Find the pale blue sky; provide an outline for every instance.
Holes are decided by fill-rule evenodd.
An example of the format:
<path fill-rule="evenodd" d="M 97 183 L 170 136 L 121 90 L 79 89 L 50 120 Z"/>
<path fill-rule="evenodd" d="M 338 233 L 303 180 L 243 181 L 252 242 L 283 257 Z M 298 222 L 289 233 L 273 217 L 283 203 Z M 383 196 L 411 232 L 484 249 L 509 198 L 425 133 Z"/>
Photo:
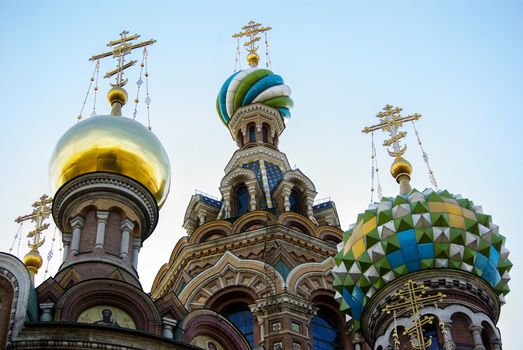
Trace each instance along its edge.
<path fill-rule="evenodd" d="M 76 121 L 93 67 L 87 58 L 106 49 L 105 44 L 123 29 L 159 40 L 150 50 L 152 125 L 172 159 L 172 190 L 155 233 L 145 242 L 140 259 L 140 272 L 145 290 L 149 290 L 156 271 L 167 259 L 175 242 L 184 232 L 181 226 L 186 206 L 195 188 L 217 195 L 224 168 L 236 146 L 215 113 L 215 97 L 224 80 L 233 72 L 236 43 L 230 36 L 252 18 L 274 28 L 269 35 L 273 68 L 293 90 L 293 117 L 281 139 L 280 148 L 315 183 L 321 197 L 330 196 L 335 202 L 345 230 L 368 205 L 370 194 L 370 138 L 360 132 L 363 127 L 376 122 L 375 114 L 387 103 L 402 106 L 406 113 L 420 112 L 423 116 L 418 126 L 440 187 L 472 199 L 491 215 L 506 237 L 514 265 L 507 307 L 503 307 L 500 324 L 505 349 L 519 349 L 515 323 L 520 320 L 523 258 L 517 254 L 523 247 L 519 228 L 522 166 L 521 155 L 522 148 L 523 54 L 522 1 L 272 1 L 144 2 L 2 1 L 0 5 L 1 128 L 2 170 L 0 174 L 2 209 L 0 213 L 0 250 L 8 250 L 17 227 L 13 219 L 30 211 L 30 204 L 44 192 L 49 192 L 47 165 L 56 140 Z M 414 165 L 413 185 L 421 190 L 430 184 L 410 127 L 407 157 Z M 387 171 L 391 160 L 379 146 L 382 184 L 385 194 L 392 195 L 399 190 Z M 99 114 L 109 112 L 104 96 L 109 83 L 100 82 Z M 129 93 L 134 96 L 135 70 L 130 76 Z M 105 61 L 101 70 L 112 70 L 114 62 Z M 123 113 L 133 114 L 130 104 Z M 137 119 L 146 121 L 143 110 Z M 27 249 L 22 241 L 21 256 Z M 385 135 L 377 135 L 380 144 Z"/>

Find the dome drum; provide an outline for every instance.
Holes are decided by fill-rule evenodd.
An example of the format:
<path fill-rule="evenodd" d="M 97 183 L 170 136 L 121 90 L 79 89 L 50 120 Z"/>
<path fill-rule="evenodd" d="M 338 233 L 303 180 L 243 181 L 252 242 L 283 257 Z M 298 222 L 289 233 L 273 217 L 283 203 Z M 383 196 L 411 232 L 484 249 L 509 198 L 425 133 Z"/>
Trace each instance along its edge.
<path fill-rule="evenodd" d="M 67 232 L 69 225 L 67 221 L 71 216 L 73 210 L 77 211 L 83 206 L 87 206 L 95 199 L 105 199 L 123 204 L 131 209 L 139 218 L 141 232 L 143 241 L 153 232 L 158 220 L 159 209 L 153 196 L 145 187 L 136 181 L 128 177 L 118 174 L 99 172 L 80 175 L 69 181 L 57 190 L 54 198 L 52 210 L 53 218 L 58 228 L 63 232 Z"/>

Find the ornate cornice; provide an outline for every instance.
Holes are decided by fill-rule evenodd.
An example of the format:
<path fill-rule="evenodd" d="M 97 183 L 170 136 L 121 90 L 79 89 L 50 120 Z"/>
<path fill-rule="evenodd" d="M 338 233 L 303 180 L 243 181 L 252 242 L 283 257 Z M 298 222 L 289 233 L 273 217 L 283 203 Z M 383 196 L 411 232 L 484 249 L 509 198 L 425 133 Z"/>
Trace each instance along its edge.
<path fill-rule="evenodd" d="M 57 192 L 54 198 L 52 211 L 54 220 L 59 229 L 63 232 L 67 226 L 67 213 L 72 210 L 75 204 L 79 204 L 83 201 L 95 198 L 99 196 L 109 197 L 113 196 L 136 209 L 142 222 L 142 239 L 145 240 L 153 231 L 158 221 L 158 208 L 155 200 L 151 193 L 143 186 L 131 178 L 117 174 L 110 173 L 96 172 L 82 175 L 64 184 Z"/>

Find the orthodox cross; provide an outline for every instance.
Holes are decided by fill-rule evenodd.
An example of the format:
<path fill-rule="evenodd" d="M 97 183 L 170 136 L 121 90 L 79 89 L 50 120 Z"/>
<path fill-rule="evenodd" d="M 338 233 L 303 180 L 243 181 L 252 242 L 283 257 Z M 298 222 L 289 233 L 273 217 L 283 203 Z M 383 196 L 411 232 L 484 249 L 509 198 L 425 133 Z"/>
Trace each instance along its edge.
<path fill-rule="evenodd" d="M 420 309 L 426 304 L 441 301 L 447 296 L 441 292 L 431 295 L 424 295 L 429 288 L 424 285 L 417 286 L 413 279 L 404 284 L 407 286 L 406 290 L 402 289 L 396 292 L 396 296 L 398 296 L 400 300 L 394 303 L 386 305 L 382 310 L 382 312 L 390 314 L 391 312 L 402 311 L 408 311 L 412 316 L 413 326 L 410 327 L 404 330 L 403 335 L 408 334 L 415 337 L 417 344 L 413 340 L 410 341 L 414 350 L 426 350 L 431 346 L 433 337 L 425 338 L 423 331 L 423 326 L 427 324 L 432 324 L 434 316 L 425 315 L 422 319 L 420 315 Z"/>
<path fill-rule="evenodd" d="M 378 124 L 366 127 L 361 132 L 367 133 L 382 129 L 390 134 L 390 139 L 384 141 L 384 146 L 388 147 L 392 145 L 393 149 L 391 150 L 387 150 L 390 156 L 397 158 L 401 157 L 405 153 L 407 146 L 405 145 L 401 148 L 399 141 L 408 134 L 404 131 L 399 131 L 403 124 L 405 122 L 417 120 L 422 116 L 417 113 L 404 117 L 401 116 L 402 108 L 392 106 L 387 104 L 376 116 L 382 121 Z"/>
<path fill-rule="evenodd" d="M 242 32 L 237 33 L 231 36 L 234 38 L 248 37 L 249 39 L 244 45 L 249 53 L 256 53 L 258 46 L 254 45 L 261 39 L 257 34 L 272 30 L 272 27 L 262 27 L 262 25 L 251 20 L 248 24 L 242 27 Z"/>
<path fill-rule="evenodd" d="M 49 224 L 43 222 L 51 215 L 51 205 L 53 198 L 49 197 L 45 194 L 43 194 L 38 201 L 34 202 L 32 206 L 34 208 L 32 213 L 23 216 L 19 216 L 14 222 L 19 223 L 30 220 L 35 223 L 35 229 L 27 234 L 27 237 L 31 239 L 32 237 L 32 243 L 30 240 L 28 243 L 29 248 L 32 250 L 36 250 L 45 243 L 45 237 L 41 237 L 42 232 L 49 227 Z"/>
<path fill-rule="evenodd" d="M 120 39 L 111 41 L 106 45 L 112 48 L 112 50 L 93 56 L 88 60 L 95 61 L 112 55 L 112 57 L 118 59 L 117 68 L 105 74 L 104 78 L 109 78 L 116 75 L 116 82 L 113 86 L 123 87 L 127 83 L 127 79 L 122 79 L 124 70 L 136 64 L 137 60 L 132 60 L 125 64 L 125 56 L 131 53 L 134 49 L 151 45 L 157 41 L 152 39 L 143 42 L 132 44 L 131 42 L 139 38 L 141 36 L 136 34 L 135 35 L 127 36 L 129 32 L 124 30 L 120 34 Z"/>

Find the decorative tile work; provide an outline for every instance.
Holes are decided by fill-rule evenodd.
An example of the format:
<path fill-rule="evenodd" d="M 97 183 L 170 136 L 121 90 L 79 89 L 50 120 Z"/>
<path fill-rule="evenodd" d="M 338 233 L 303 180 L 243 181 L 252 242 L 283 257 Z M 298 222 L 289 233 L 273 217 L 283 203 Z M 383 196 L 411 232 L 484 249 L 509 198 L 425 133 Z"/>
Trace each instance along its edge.
<path fill-rule="evenodd" d="M 492 223 L 490 216 L 482 213 L 481 207 L 474 205 L 472 201 L 445 191 L 434 192 L 431 188 L 421 192 L 414 190 L 408 194 L 389 198 L 383 198 L 381 202 L 373 204 L 364 212 L 358 215 L 357 222 L 345 233 L 343 242 L 338 245 L 338 253 L 335 257 L 337 266 L 333 271 L 335 278 L 334 284 L 341 310 L 353 318 L 355 328 L 359 329 L 361 316 L 366 303 L 375 292 L 389 282 L 403 275 L 424 269 L 443 268 L 459 269 L 479 276 L 492 285 L 501 300 L 508 292 L 509 271 L 512 265 L 508 258 L 509 251 L 504 247 L 505 239 L 498 231 L 498 226 Z"/>

